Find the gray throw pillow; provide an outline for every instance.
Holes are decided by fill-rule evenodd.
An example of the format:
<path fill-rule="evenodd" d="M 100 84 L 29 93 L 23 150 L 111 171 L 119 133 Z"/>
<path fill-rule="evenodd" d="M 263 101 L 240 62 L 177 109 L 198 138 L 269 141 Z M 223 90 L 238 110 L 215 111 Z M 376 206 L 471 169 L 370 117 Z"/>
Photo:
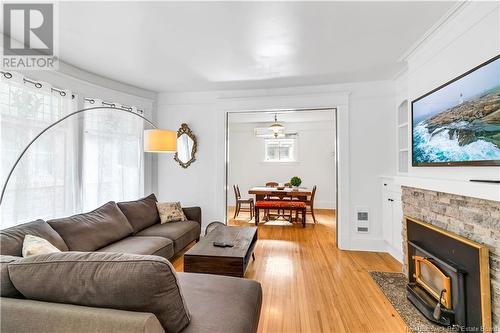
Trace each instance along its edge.
<path fill-rule="evenodd" d="M 144 198 L 135 201 L 121 202 L 116 203 L 120 209 L 124 214 L 134 229 L 134 234 L 150 226 L 160 222 L 160 219 L 156 205 L 157 200 L 155 194 L 151 194 Z"/>
<path fill-rule="evenodd" d="M 3 255 L 8 255 L 21 257 L 24 239 L 26 235 L 33 235 L 47 240 L 61 251 L 68 251 L 68 247 L 65 242 L 57 232 L 46 222 L 42 220 L 38 220 L 14 226 L 0 231 L 0 253 Z"/>
<path fill-rule="evenodd" d="M 116 203 L 111 201 L 96 209 L 90 212 L 63 218 L 46 221 L 53 229 L 59 233 L 66 243 L 70 251 L 94 251 L 124 238 L 133 233 L 133 229 L 125 216 L 119 208 Z"/>
<path fill-rule="evenodd" d="M 26 298 L 35 300 L 142 312 L 154 313 L 166 331 L 172 333 L 178 333 L 189 324 L 190 316 L 182 294 L 175 270 L 166 259 L 156 256 L 151 256 L 116 253 L 62 252 L 25 258 L 8 265 L 10 277 L 14 285 Z"/>
<path fill-rule="evenodd" d="M 21 293 L 14 287 L 10 278 L 8 270 L 8 264 L 9 264 L 23 258 L 13 256 L 5 255 L 0 255 L 0 297 L 11 297 L 15 298 L 22 297 Z"/>

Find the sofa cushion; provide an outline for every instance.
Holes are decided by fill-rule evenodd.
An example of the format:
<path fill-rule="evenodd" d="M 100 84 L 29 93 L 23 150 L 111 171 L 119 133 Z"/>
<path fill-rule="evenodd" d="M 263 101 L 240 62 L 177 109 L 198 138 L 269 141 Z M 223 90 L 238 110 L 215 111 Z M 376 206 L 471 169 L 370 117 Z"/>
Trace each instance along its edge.
<path fill-rule="evenodd" d="M 65 242 L 57 232 L 46 222 L 42 220 L 37 220 L 32 222 L 22 224 L 5 229 L 0 231 L 0 253 L 3 255 L 8 255 L 21 257 L 24 239 L 25 235 L 31 235 L 43 238 L 62 251 L 68 251 L 68 247 Z"/>
<path fill-rule="evenodd" d="M 10 264 L 8 268 L 13 284 L 26 298 L 35 300 L 133 311 L 154 313 L 166 331 L 174 333 L 179 332 L 189 324 L 190 316 L 184 301 L 180 286 L 174 269 L 167 259 L 156 256 L 150 256 L 116 253 L 104 253 L 62 252 L 25 258 Z"/>
<path fill-rule="evenodd" d="M 171 222 L 163 224 L 156 224 L 141 231 L 136 235 L 141 236 L 155 236 L 164 237 L 168 238 L 172 240 L 174 244 L 174 250 L 176 254 L 185 247 L 191 242 L 199 238 L 201 230 L 199 223 L 192 221 L 179 221 L 177 222 Z"/>
<path fill-rule="evenodd" d="M 183 291 L 186 302 L 191 314 L 191 323 L 183 333 L 209 333 L 214 332 L 249 333 L 257 331 L 262 300 L 262 291 L 260 283 L 252 280 L 237 278 L 213 275 L 189 273 L 178 273 L 178 277 Z"/>
<path fill-rule="evenodd" d="M 45 302 L 24 299 L 2 298 L 0 304 L 0 315 L 2 319 L 0 328 L 1 332 L 26 333 L 166 333 L 154 314 L 102 308 L 80 306 L 76 305 Z"/>
<path fill-rule="evenodd" d="M 11 281 L 8 270 L 8 264 L 23 258 L 13 256 L 5 255 L 0 255 L 0 297 L 20 297 L 21 293 L 15 288 Z"/>
<path fill-rule="evenodd" d="M 133 228 L 135 233 L 148 227 L 152 225 L 160 222 L 160 219 L 156 205 L 157 200 L 155 194 L 151 194 L 144 198 L 134 201 L 122 202 L 118 202 L 117 205 L 127 218 Z"/>
<path fill-rule="evenodd" d="M 115 203 L 111 201 L 96 209 L 90 212 L 76 215 L 69 217 L 47 221 L 62 237 L 71 251 L 94 251 L 114 242 L 122 239 L 132 234 L 133 229 L 125 216 Z"/>
<path fill-rule="evenodd" d="M 174 249 L 173 242 L 169 239 L 161 237 L 135 236 L 131 236 L 111 244 L 96 251 L 99 252 L 113 252 L 134 254 L 147 255 L 157 255 L 169 259 L 174 255 Z"/>

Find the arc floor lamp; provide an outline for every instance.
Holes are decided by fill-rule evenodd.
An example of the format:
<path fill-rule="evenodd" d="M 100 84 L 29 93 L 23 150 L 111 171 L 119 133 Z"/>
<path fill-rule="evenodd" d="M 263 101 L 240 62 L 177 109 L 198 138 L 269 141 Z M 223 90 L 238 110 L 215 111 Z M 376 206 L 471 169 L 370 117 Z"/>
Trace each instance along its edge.
<path fill-rule="evenodd" d="M 97 109 L 109 109 L 116 111 L 125 112 L 141 118 L 153 127 L 153 129 L 144 130 L 144 151 L 154 153 L 176 153 L 177 131 L 165 130 L 159 129 L 154 123 L 143 116 L 129 109 L 112 106 L 99 106 L 97 107 L 91 107 L 78 110 L 71 113 L 59 119 L 45 128 L 32 139 L 22 151 L 11 168 L 3 185 L 0 200 L 0 205 L 2 204 L 5 192 L 9 181 L 15 169 L 26 152 L 37 139 L 54 126 L 75 115 Z"/>

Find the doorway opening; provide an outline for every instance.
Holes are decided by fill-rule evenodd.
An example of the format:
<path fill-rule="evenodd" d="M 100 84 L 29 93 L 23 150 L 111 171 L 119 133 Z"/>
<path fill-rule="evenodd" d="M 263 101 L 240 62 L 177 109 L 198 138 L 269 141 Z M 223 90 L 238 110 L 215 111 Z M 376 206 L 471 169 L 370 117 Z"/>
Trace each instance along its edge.
<path fill-rule="evenodd" d="M 277 110 L 262 110 L 226 113 L 225 160 L 225 197 L 226 221 L 227 225 L 250 226 L 255 225 L 254 206 L 257 200 L 300 200 L 307 203 L 306 228 L 320 225 L 335 233 L 338 213 L 337 168 L 337 108 L 313 108 L 311 109 Z M 265 210 L 260 215 L 259 226 L 302 227 L 300 214 L 284 210 Z M 293 176 L 301 179 L 298 189 L 294 187 L 296 179 L 292 181 Z"/>

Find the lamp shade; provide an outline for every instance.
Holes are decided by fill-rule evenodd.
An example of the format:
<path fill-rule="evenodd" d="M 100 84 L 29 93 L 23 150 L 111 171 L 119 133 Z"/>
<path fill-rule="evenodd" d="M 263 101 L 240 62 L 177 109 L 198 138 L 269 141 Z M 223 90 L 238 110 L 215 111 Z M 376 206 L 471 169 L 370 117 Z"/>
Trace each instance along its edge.
<path fill-rule="evenodd" d="M 144 152 L 163 153 L 172 153 L 176 152 L 177 142 L 177 132 L 175 131 L 155 129 L 144 130 Z"/>

